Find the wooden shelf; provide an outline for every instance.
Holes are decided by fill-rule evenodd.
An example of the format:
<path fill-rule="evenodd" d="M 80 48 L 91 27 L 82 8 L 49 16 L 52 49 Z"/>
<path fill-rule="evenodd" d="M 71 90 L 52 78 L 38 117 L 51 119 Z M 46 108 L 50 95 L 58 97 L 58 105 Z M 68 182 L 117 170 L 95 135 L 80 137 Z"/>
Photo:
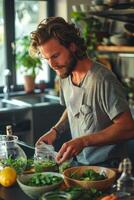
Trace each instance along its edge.
<path fill-rule="evenodd" d="M 110 18 L 112 19 L 121 21 L 126 22 L 134 23 L 134 7 L 129 7 L 131 8 L 125 9 L 112 9 L 114 8 L 107 9 L 103 11 L 93 12 L 89 12 L 89 15 L 93 15 L 103 17 Z M 134 6 L 134 2 L 133 5 Z"/>
<path fill-rule="evenodd" d="M 97 51 L 104 52 L 109 52 L 124 53 L 134 53 L 134 47 L 132 46 L 108 46 L 100 45 L 97 47 Z"/>

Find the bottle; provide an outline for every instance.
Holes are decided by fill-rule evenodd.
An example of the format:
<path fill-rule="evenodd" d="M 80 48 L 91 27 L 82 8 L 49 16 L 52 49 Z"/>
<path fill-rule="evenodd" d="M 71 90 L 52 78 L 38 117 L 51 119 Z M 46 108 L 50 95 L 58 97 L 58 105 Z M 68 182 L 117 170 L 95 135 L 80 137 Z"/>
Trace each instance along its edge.
<path fill-rule="evenodd" d="M 3 90 L 4 98 L 5 99 L 9 99 L 10 95 L 10 81 L 11 71 L 9 69 L 5 69 L 4 71 L 5 81 Z"/>
<path fill-rule="evenodd" d="M 11 125 L 7 125 L 6 128 L 6 132 L 7 136 L 12 136 L 13 135 L 12 130 L 12 126 Z"/>
<path fill-rule="evenodd" d="M 122 200 L 129 200 L 134 199 L 134 177 L 132 175 L 132 164 L 129 158 L 125 158 L 120 164 L 119 167 L 119 171 L 122 171 L 122 173 L 118 180 L 117 179 L 116 191 L 116 195 Z"/>

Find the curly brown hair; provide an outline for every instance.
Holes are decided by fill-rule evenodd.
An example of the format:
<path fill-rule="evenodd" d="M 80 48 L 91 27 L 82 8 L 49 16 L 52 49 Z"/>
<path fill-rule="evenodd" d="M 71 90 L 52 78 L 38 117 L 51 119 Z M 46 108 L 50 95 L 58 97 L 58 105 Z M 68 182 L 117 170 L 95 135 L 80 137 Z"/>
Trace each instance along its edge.
<path fill-rule="evenodd" d="M 62 17 L 50 17 L 41 21 L 39 25 L 37 26 L 37 30 L 31 32 L 31 41 L 30 52 L 38 54 L 39 52 L 38 47 L 46 42 L 50 39 L 53 38 L 57 39 L 60 43 L 61 44 L 67 48 L 69 47 L 70 43 L 75 43 L 77 47 L 76 57 L 79 59 L 82 59 L 87 56 L 86 50 L 87 50 L 84 40 L 80 35 L 80 33 L 79 29 L 75 27 L 75 24 L 71 23 L 70 24 L 65 21 Z"/>

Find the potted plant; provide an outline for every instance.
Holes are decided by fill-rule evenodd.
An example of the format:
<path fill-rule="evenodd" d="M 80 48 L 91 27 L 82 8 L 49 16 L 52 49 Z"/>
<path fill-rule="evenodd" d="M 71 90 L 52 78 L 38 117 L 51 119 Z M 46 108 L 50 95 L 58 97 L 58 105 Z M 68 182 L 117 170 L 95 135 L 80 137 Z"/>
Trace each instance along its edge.
<path fill-rule="evenodd" d="M 19 71 L 23 74 L 24 78 L 24 88 L 27 93 L 32 93 L 35 87 L 35 79 L 37 74 L 40 68 L 41 69 L 42 69 L 41 62 L 39 58 L 37 57 L 32 57 L 29 53 L 30 39 L 27 35 L 23 36 L 23 37 L 16 40 L 16 67 L 21 70 Z"/>
<path fill-rule="evenodd" d="M 71 14 L 71 18 L 72 20 L 81 31 L 81 33 L 84 39 L 87 46 L 87 52 L 90 57 L 95 58 L 97 57 L 96 47 L 100 43 L 100 39 L 101 40 L 99 36 L 101 34 L 98 34 L 101 28 L 101 24 L 102 26 L 100 19 L 93 16 L 86 16 L 86 13 L 82 12 L 74 11 Z"/>

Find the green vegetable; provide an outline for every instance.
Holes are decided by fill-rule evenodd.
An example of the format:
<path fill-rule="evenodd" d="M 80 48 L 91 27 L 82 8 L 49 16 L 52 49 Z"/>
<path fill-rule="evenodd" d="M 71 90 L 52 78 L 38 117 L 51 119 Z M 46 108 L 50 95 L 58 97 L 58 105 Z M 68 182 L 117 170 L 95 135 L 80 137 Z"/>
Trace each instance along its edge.
<path fill-rule="evenodd" d="M 102 195 L 102 192 L 98 190 L 93 188 L 89 189 L 85 189 L 80 187 L 72 187 L 65 190 L 65 192 L 69 193 L 71 195 L 71 199 L 74 200 L 95 200 Z"/>
<path fill-rule="evenodd" d="M 105 174 L 100 174 L 91 169 L 87 170 L 84 170 L 86 171 L 82 174 L 79 174 L 76 172 L 70 174 L 70 178 L 77 179 L 78 180 L 93 181 L 103 180 L 107 178 Z"/>
<path fill-rule="evenodd" d="M 27 160 L 22 157 L 21 157 L 17 159 L 13 159 L 10 155 L 8 158 L 1 161 L 1 164 L 5 166 L 9 166 L 13 167 L 16 171 L 17 175 L 18 174 L 22 173 L 26 166 Z"/>
<path fill-rule="evenodd" d="M 35 171 L 38 172 L 43 172 L 46 168 L 50 168 L 51 170 L 52 167 L 56 167 L 56 162 L 52 160 L 48 159 L 41 161 L 35 161 L 34 163 Z"/>
<path fill-rule="evenodd" d="M 34 165 L 34 161 L 33 158 L 31 158 L 27 159 L 26 171 L 27 170 L 31 169 Z"/>
<path fill-rule="evenodd" d="M 66 161 L 60 165 L 59 168 L 59 172 L 62 173 L 63 173 L 64 170 L 70 167 L 71 167 L 71 166 L 70 162 Z"/>
<path fill-rule="evenodd" d="M 50 185 L 55 184 L 61 182 L 63 179 L 60 177 L 53 175 L 49 174 L 45 174 L 37 173 L 38 174 L 34 174 L 25 184 L 31 186 L 35 186 Z"/>

